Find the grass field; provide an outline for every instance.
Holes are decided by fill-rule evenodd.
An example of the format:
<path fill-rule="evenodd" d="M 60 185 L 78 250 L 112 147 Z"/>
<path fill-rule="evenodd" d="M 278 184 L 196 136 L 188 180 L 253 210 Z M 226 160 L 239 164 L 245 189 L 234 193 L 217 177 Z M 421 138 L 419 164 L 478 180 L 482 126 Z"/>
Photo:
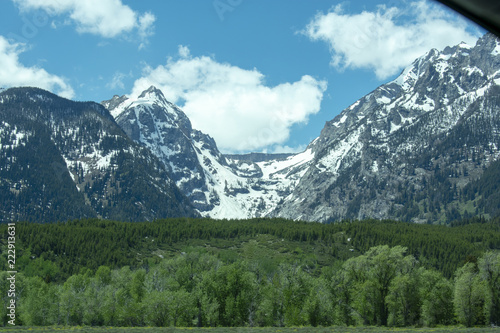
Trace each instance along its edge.
<path fill-rule="evenodd" d="M 310 327 L 288 328 L 268 327 L 270 328 L 172 328 L 163 328 L 151 327 L 129 328 L 103 327 L 10 327 L 0 328 L 0 332 L 13 332 L 17 333 L 26 332 L 48 332 L 71 333 L 81 332 L 104 333 L 140 333 L 144 332 L 151 333 L 244 333 L 343 333 L 366 332 L 380 333 L 391 332 L 397 332 L 401 333 L 408 332 L 447 332 L 445 333 L 456 332 L 472 333 L 479 332 L 500 332 L 500 327 L 492 328 L 483 327 L 479 328 L 468 328 L 451 326 L 449 327 L 427 328 L 394 328 L 372 327 L 330 327 L 318 328 Z"/>

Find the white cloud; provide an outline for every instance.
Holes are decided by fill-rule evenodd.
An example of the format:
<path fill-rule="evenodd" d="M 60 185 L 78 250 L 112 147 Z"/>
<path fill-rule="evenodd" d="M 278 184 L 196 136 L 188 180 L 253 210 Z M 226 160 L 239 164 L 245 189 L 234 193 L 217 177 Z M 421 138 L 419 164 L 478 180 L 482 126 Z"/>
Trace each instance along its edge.
<path fill-rule="evenodd" d="M 183 58 L 189 58 L 190 56 L 190 51 L 188 47 L 187 46 L 179 45 L 178 48 L 178 52 L 180 57 Z"/>
<path fill-rule="evenodd" d="M 130 76 L 130 73 L 129 75 L 122 73 L 118 71 L 113 76 L 112 80 L 106 84 L 106 87 L 113 90 L 120 89 L 125 89 L 125 86 L 123 82 L 124 79 Z"/>
<path fill-rule="evenodd" d="M 139 18 L 138 27 L 138 32 L 139 36 L 142 41 L 139 48 L 144 48 L 147 43 L 147 39 L 154 34 L 154 23 L 156 20 L 156 18 L 152 13 L 148 12 Z"/>
<path fill-rule="evenodd" d="M 480 33 L 472 34 L 467 31 L 468 23 L 447 11 L 440 5 L 425 1 L 411 2 L 406 8 L 379 6 L 376 12 L 364 12 L 357 14 L 345 14 L 342 5 L 338 5 L 326 14 L 320 13 L 312 20 L 302 32 L 312 40 L 326 42 L 329 46 L 332 54 L 331 65 L 340 70 L 348 68 L 364 68 L 373 70 L 379 79 L 384 79 L 396 74 L 417 58 L 433 48 L 442 49 L 450 45 L 455 45 L 463 41 L 470 44 L 474 44 Z"/>
<path fill-rule="evenodd" d="M 307 145 L 300 145 L 297 147 L 291 147 L 286 145 L 284 146 L 280 145 L 276 145 L 270 148 L 272 149 L 263 151 L 266 153 L 273 153 L 277 154 L 288 153 L 294 153 L 292 154 L 303 152 L 307 147 Z"/>
<path fill-rule="evenodd" d="M 291 126 L 296 123 L 307 123 L 309 115 L 319 112 L 322 97 L 327 85 L 325 81 L 319 81 L 305 74 L 299 81 L 270 87 L 264 84 L 264 75 L 255 69 L 247 70 L 225 63 L 220 63 L 207 56 L 191 57 L 188 47 L 180 46 L 179 51 L 180 58 L 176 60 L 168 59 L 167 64 L 155 68 L 145 67 L 144 76 L 135 82 L 132 96 L 137 96 L 144 90 L 153 85 L 161 89 L 169 101 L 182 105 L 183 109 L 190 118 L 194 127 L 213 136 L 221 149 L 226 152 L 247 151 L 258 151 L 272 145 L 284 143 L 289 137 Z"/>
<path fill-rule="evenodd" d="M 141 16 L 126 5 L 122 4 L 121 0 L 12 0 L 23 10 L 43 10 L 52 16 L 69 14 L 69 18 L 76 24 L 76 30 L 80 33 L 88 33 L 98 35 L 107 38 L 113 38 L 137 29 L 138 36 L 144 41 L 153 33 L 153 25 L 156 19 L 154 15 L 148 12 Z"/>
<path fill-rule="evenodd" d="M 23 52 L 24 48 L 21 44 L 11 43 L 1 35 L 0 38 L 0 86 L 4 87 L 27 86 L 32 86 L 42 88 L 50 91 L 66 98 L 73 98 L 75 94 L 71 87 L 63 78 L 49 73 L 42 68 L 34 67 L 26 67 L 19 62 L 19 54 Z"/>

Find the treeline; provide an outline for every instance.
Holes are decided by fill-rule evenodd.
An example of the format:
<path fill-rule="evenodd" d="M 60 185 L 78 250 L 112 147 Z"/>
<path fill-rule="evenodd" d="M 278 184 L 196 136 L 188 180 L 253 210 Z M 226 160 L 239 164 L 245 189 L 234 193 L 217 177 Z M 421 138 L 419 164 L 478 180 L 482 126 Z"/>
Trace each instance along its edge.
<path fill-rule="evenodd" d="M 95 219 L 50 224 L 18 223 L 16 227 L 17 247 L 17 269 L 30 276 L 39 276 L 47 282 L 61 282 L 85 268 L 95 271 L 101 266 L 107 266 L 113 269 L 128 266 L 133 269 L 156 263 L 160 259 L 155 255 L 151 255 L 151 260 L 137 260 L 137 252 L 150 253 L 156 249 L 176 244 L 180 246 L 191 240 L 201 240 L 206 241 L 223 240 L 237 245 L 243 240 L 253 239 L 259 235 L 267 235 L 287 241 L 283 244 L 313 244 L 317 248 L 325 249 L 326 260 L 318 263 L 319 267 L 333 264 L 337 261 L 344 261 L 350 257 L 365 252 L 370 248 L 378 245 L 403 246 L 408 248 L 408 252 L 427 267 L 436 269 L 449 279 L 468 258 L 478 257 L 488 250 L 500 249 L 500 219 L 488 220 L 477 218 L 456 222 L 449 226 L 421 225 L 391 221 L 368 220 L 364 221 L 347 221 L 328 225 L 316 223 L 297 222 L 281 219 L 221 220 L 179 218 L 143 223 L 131 223 L 107 221 Z M 5 269 L 6 261 L 3 255 L 0 261 L 0 268 Z M 0 232 L 5 234 L 7 225 L 0 225 Z"/>
<path fill-rule="evenodd" d="M 47 283 L 40 277 L 26 277 L 19 273 L 16 279 L 16 324 L 34 326 L 54 325 L 131 326 L 197 326 L 201 327 L 284 326 L 376 325 L 385 326 L 434 326 L 460 323 L 466 326 L 500 324 L 500 252 L 486 252 L 481 258 L 467 263 L 457 270 L 453 279 L 447 279 L 439 271 L 424 268 L 415 257 L 406 253 L 406 249 L 400 246 L 391 247 L 385 245 L 372 248 L 362 255 L 349 259 L 337 267 L 323 267 L 320 276 L 314 276 L 307 266 L 302 263 L 282 264 L 272 270 L 264 265 L 240 261 L 226 264 L 213 255 L 196 251 L 182 254 L 172 259 L 163 260 L 153 268 L 132 270 L 127 266 L 114 270 L 102 265 L 94 272 L 85 270 L 68 278 L 63 284 Z M 0 277 L 0 294 L 7 295 L 8 286 L 7 273 L 3 272 Z M 3 297 L 0 312 L 2 324 L 6 325 L 7 300 Z"/>

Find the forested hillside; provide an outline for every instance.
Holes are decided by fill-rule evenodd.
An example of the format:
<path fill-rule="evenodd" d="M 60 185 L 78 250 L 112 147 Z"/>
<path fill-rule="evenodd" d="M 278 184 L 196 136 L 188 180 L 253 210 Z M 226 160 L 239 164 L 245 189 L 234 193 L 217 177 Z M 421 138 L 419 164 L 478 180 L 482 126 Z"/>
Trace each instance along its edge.
<path fill-rule="evenodd" d="M 5 223 L 15 221 L 46 222 L 98 217 L 128 221 L 142 221 L 175 216 L 187 216 L 194 217 L 198 215 L 169 177 L 168 169 L 148 150 L 132 141 L 117 125 L 107 110 L 101 105 L 91 102 L 77 102 L 65 99 L 41 89 L 28 87 L 7 89 L 0 94 L 0 222 Z"/>
<path fill-rule="evenodd" d="M 17 289 L 22 290 L 17 299 L 19 324 L 35 325 L 190 326 L 388 325 L 393 326 L 453 324 L 480 325 L 499 323 L 500 239 L 500 220 L 475 219 L 453 222 L 450 226 L 420 225 L 390 221 L 347 221 L 330 225 L 289 221 L 281 219 L 256 219 L 244 221 L 230 221 L 199 219 L 173 219 L 144 223 L 126 223 L 93 219 L 51 224 L 16 223 Z M 6 272 L 6 244 L 3 240 L 1 267 Z M 6 295 L 7 280 L 2 277 L 0 285 L 1 292 Z"/>
<path fill-rule="evenodd" d="M 385 220 L 346 221 L 334 224 L 296 222 L 283 219 L 222 220 L 178 218 L 139 223 L 130 223 L 92 219 L 50 224 L 17 223 L 18 259 L 19 271 L 35 272 L 48 281 L 61 281 L 85 268 L 94 270 L 103 265 L 115 268 L 127 265 L 134 268 L 157 263 L 162 257 L 172 257 L 189 248 L 200 248 L 215 255 L 246 259 L 244 251 L 246 243 L 257 242 L 258 246 L 281 255 L 285 253 L 294 254 L 287 258 L 291 262 L 298 258 L 307 256 L 321 268 L 360 254 L 377 245 L 403 246 L 408 248 L 408 252 L 429 267 L 439 270 L 447 277 L 451 277 L 457 268 L 464 263 L 468 256 L 478 257 L 487 250 L 500 248 L 500 218 L 489 221 L 481 218 L 475 218 L 453 222 L 450 226 L 422 225 Z M 7 225 L 0 225 L 0 231 L 4 232 Z"/>

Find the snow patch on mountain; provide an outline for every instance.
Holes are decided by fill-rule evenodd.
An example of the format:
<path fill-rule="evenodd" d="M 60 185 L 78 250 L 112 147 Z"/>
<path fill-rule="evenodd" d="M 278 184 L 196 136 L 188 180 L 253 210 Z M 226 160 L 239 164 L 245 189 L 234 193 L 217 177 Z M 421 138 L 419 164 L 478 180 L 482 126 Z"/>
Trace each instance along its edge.
<path fill-rule="evenodd" d="M 211 137 L 192 128 L 190 121 L 181 109 L 166 100 L 162 92 L 153 86 L 137 97 L 115 96 L 110 100 L 101 103 L 109 108 L 116 121 L 131 138 L 149 148 L 169 169 L 176 184 L 191 201 L 201 215 L 214 218 L 225 218 L 240 219 L 266 215 L 275 209 L 282 197 L 289 194 L 307 168 L 306 164 L 312 160 L 314 154 L 311 149 L 288 158 L 256 163 L 242 158 L 227 158 L 222 155 Z"/>
<path fill-rule="evenodd" d="M 31 135 L 31 132 L 23 131 L 14 126 L 9 125 L 9 123 L 2 121 L 0 124 L 0 151 L 3 149 L 14 149 L 20 146 L 25 146 L 28 139 Z M 2 142 L 2 138 L 4 135 L 8 135 L 9 139 Z"/>
<path fill-rule="evenodd" d="M 203 217 L 239 219 L 260 216 L 281 216 L 295 219 L 300 218 L 325 222 L 335 216 L 343 217 L 358 211 L 356 217 L 387 217 L 397 195 L 398 182 L 416 184 L 417 174 L 405 175 L 406 163 L 398 164 L 402 159 L 432 146 L 440 135 L 446 135 L 462 122 L 472 110 L 474 103 L 490 93 L 492 88 L 500 83 L 499 66 L 500 44 L 490 36 L 485 36 L 475 47 L 462 43 L 442 51 L 432 50 L 416 60 L 394 80 L 380 87 L 351 105 L 326 125 L 319 137 L 312 142 L 304 152 L 290 156 L 255 162 L 243 156 L 226 157 L 220 153 L 214 140 L 209 136 L 192 128 L 191 122 L 181 109 L 166 100 L 161 91 L 151 86 L 139 96 L 116 96 L 102 104 L 108 108 L 118 124 L 131 138 L 151 150 L 169 168 L 173 180 Z M 381 181 L 372 187 L 385 189 L 371 192 L 372 202 L 360 203 L 366 185 Z"/>
<path fill-rule="evenodd" d="M 290 192 L 307 168 L 304 166 L 313 159 L 313 155 L 310 149 L 282 160 L 265 161 L 256 163 L 249 161 L 234 159 L 226 159 L 227 164 L 222 164 L 218 158 L 212 154 L 211 150 L 199 142 L 194 142 L 199 161 L 203 160 L 206 167 L 204 173 L 207 180 L 208 196 L 212 195 L 219 199 L 212 210 L 200 213 L 213 218 L 229 218 L 238 219 L 259 216 L 265 216 L 275 209 L 284 193 Z"/>
<path fill-rule="evenodd" d="M 434 173 L 433 166 L 438 164 L 447 165 L 447 152 L 436 153 L 434 159 L 421 166 L 420 172 L 405 173 L 411 168 L 406 161 L 420 161 L 424 152 L 441 144 L 450 133 L 465 131 L 471 122 L 470 117 L 484 118 L 485 125 L 493 127 L 492 139 L 497 138 L 494 112 L 490 111 L 491 106 L 477 106 L 478 101 L 485 105 L 485 97 L 496 92 L 491 89 L 500 83 L 499 41 L 489 33 L 478 41 L 475 47 L 462 43 L 454 47 L 449 47 L 442 51 L 432 50 L 412 63 L 394 80 L 378 88 L 349 107 L 324 127 L 314 149 L 316 153 L 314 161 L 282 205 L 278 206 L 273 215 L 294 219 L 304 218 L 316 221 L 329 221 L 340 218 L 390 217 L 399 207 L 400 190 L 409 184 L 421 187 L 421 177 Z M 464 169 L 475 168 L 460 159 L 449 168 L 456 168 L 458 164 Z M 491 161 L 495 158 L 491 148 L 484 153 L 484 161 Z M 460 184 L 466 184 L 468 179 L 460 180 Z"/>
<path fill-rule="evenodd" d="M 413 65 L 404 69 L 400 76 L 393 81 L 392 82 L 402 87 L 404 89 L 403 90 L 407 91 L 411 89 L 415 81 L 417 80 L 418 76 L 414 65 Z"/>
<path fill-rule="evenodd" d="M 329 174 L 337 175 L 338 171 L 340 168 L 344 158 L 349 154 L 358 154 L 361 148 L 359 138 L 363 128 L 361 127 L 357 129 L 350 135 L 348 137 L 338 141 L 330 146 L 326 155 L 318 160 L 316 167 L 322 172 L 326 172 Z"/>
<path fill-rule="evenodd" d="M 500 55 L 500 42 L 499 44 L 498 41 L 496 46 L 491 53 L 491 55 L 496 56 Z"/>

